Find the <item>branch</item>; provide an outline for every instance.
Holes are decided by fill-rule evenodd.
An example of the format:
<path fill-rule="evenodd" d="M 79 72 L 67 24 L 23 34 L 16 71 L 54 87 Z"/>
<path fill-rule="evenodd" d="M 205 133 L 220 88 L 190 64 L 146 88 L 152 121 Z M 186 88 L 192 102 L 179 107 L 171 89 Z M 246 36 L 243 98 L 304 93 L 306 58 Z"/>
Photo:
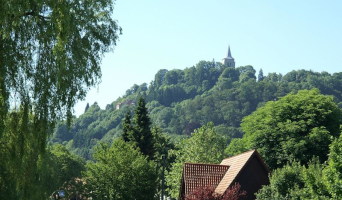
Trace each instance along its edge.
<path fill-rule="evenodd" d="M 46 20 L 50 20 L 50 17 L 47 17 L 43 15 L 39 14 L 37 14 L 35 10 L 32 10 L 32 11 L 24 13 L 23 17 L 24 16 L 37 16 L 41 19 L 45 21 Z"/>

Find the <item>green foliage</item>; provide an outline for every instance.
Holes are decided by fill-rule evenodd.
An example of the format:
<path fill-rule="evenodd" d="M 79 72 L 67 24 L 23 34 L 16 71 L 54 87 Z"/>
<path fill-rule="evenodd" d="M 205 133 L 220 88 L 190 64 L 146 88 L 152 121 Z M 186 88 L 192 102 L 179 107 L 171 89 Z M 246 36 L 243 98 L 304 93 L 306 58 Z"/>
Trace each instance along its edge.
<path fill-rule="evenodd" d="M 214 131 L 213 123 L 209 123 L 196 130 L 192 133 L 190 138 L 182 140 L 177 146 L 179 150 L 170 151 L 170 154 L 176 156 L 176 159 L 166 177 L 166 181 L 168 186 L 169 186 L 168 191 L 172 198 L 176 198 L 178 197 L 183 165 L 184 162 L 205 163 L 220 163 L 224 157 L 224 151 L 226 144 L 227 139 L 222 135 Z"/>
<path fill-rule="evenodd" d="M 324 172 L 326 179 L 327 186 L 330 194 L 335 198 L 333 199 L 341 199 L 342 197 L 342 136 L 338 137 L 340 138 L 334 140 L 330 147 L 330 152 L 329 156 L 328 165 L 325 169 Z"/>
<path fill-rule="evenodd" d="M 341 199 L 341 166 L 341 156 L 342 152 L 341 143 L 341 136 L 330 145 L 330 152 L 328 162 L 320 164 L 318 159 L 314 158 L 311 162 L 307 163 L 307 167 L 301 166 L 299 161 L 288 164 L 281 168 L 274 170 L 270 179 L 270 185 L 264 187 L 257 193 L 257 199 L 316 199 L 320 200 L 327 199 Z"/>
<path fill-rule="evenodd" d="M 67 116 L 70 120 L 73 107 L 78 100 L 84 98 L 89 88 L 98 83 L 101 76 L 100 64 L 103 54 L 111 50 L 115 44 L 121 30 L 116 21 L 112 19 L 113 7 L 113 1 L 107 0 L 96 1 L 92 0 L 88 1 L 58 2 L 41 0 L 31 2 L 25 1 L 4 3 L 0 10 L 0 22 L 1 26 L 0 35 L 0 65 L 1 97 L 8 110 L 11 103 L 27 104 L 35 110 L 37 121 L 41 121 L 41 125 L 46 135 L 49 131 L 48 127 L 56 118 Z M 2 113 L 1 118 L 5 117 Z"/>
<path fill-rule="evenodd" d="M 322 179 L 322 166 L 317 159 L 315 159 L 307 165 L 309 167 L 301 166 L 299 162 L 293 162 L 273 171 L 270 180 L 270 185 L 266 186 L 259 190 L 256 196 L 258 200 L 267 199 L 277 199 L 281 200 L 296 199 L 318 199 L 316 200 L 330 199 L 329 195 Z"/>
<path fill-rule="evenodd" d="M 135 109 L 135 113 L 133 119 L 133 123 L 131 123 L 130 117 L 130 111 L 128 111 L 125 117 L 123 124 L 123 133 L 122 137 L 124 141 L 132 143 L 134 146 L 138 147 L 142 154 L 149 157 L 149 159 L 153 159 L 155 152 L 154 147 L 155 143 L 153 135 L 150 127 L 151 123 L 145 103 L 144 98 L 140 97 L 137 103 L 137 105 Z"/>
<path fill-rule="evenodd" d="M 39 157 L 43 150 L 40 138 L 40 132 L 36 132 L 35 133 L 33 123 L 27 123 L 33 121 L 33 115 L 28 114 L 29 110 L 27 107 L 22 107 L 17 111 L 13 111 L 5 116 L 6 118 L 3 124 L 3 132 L 0 138 L 0 160 L 1 158 L 0 167 L 0 199 L 28 199 L 36 195 L 31 191 L 36 186 L 31 184 L 35 182 L 35 177 L 34 175 L 37 171 L 37 164 Z"/>
<path fill-rule="evenodd" d="M 158 182 L 156 194 L 156 198 L 161 198 L 162 182 L 163 176 L 165 173 L 165 171 L 169 171 L 170 170 L 171 162 L 172 164 L 175 160 L 175 155 L 168 155 L 168 151 L 171 151 L 175 149 L 175 145 L 171 142 L 170 138 L 171 137 L 166 134 L 162 133 L 161 129 L 155 126 L 151 129 L 154 139 L 155 143 L 154 144 L 154 148 L 155 152 L 153 160 L 157 165 L 157 169 L 158 177 L 157 182 Z M 164 183 L 164 185 L 164 190 L 166 187 Z M 163 165 L 164 167 L 164 174 L 163 171 Z"/>
<path fill-rule="evenodd" d="M 321 95 L 317 89 L 300 91 L 296 94 L 292 93 L 275 102 L 271 101 L 250 115 L 244 118 L 241 126 L 245 134 L 241 142 L 235 141 L 229 148 L 228 154 L 239 152 L 239 144 L 245 144 L 243 149 L 257 149 L 263 157 L 268 166 L 272 169 L 282 166 L 291 160 L 296 159 L 300 161 L 304 164 L 311 160 L 313 156 L 318 156 L 321 161 L 327 160 L 327 155 L 329 151 L 329 145 L 331 142 L 331 138 L 335 137 L 339 135 L 339 128 L 341 121 L 341 112 L 337 105 L 331 96 Z"/>
<path fill-rule="evenodd" d="M 132 111 L 128 110 L 125 116 L 124 120 L 122 124 L 123 130 L 123 132 L 121 136 L 124 141 L 127 142 L 133 139 L 133 138 L 130 137 L 133 135 L 132 130 L 133 132 L 133 128 L 131 124 L 131 116 L 130 112 Z"/>
<path fill-rule="evenodd" d="M 304 170 L 303 178 L 305 185 L 307 189 L 307 193 L 311 194 L 312 199 L 316 198 L 317 196 L 317 199 L 325 199 L 332 196 L 329 193 L 324 175 L 323 170 L 326 166 L 325 164 L 320 164 L 318 159 L 314 158 L 313 160 L 308 163 L 308 167 Z"/>
<path fill-rule="evenodd" d="M 96 85 L 101 77 L 100 65 L 102 56 L 113 48 L 121 30 L 116 21 L 112 19 L 113 7 L 113 1 L 109 0 L 69 1 L 55 1 L 37 0 L 33 1 L 2 1 L 0 8 L 0 161 L 0 199 L 46 199 L 52 188 L 56 189 L 57 185 L 76 174 L 70 169 L 80 170 L 79 165 L 71 167 L 66 162 L 73 160 L 56 160 L 57 156 L 45 149 L 47 137 L 52 133 L 56 120 L 67 118 L 67 125 L 70 125 L 73 107 L 78 100 L 83 99 L 90 87 Z M 54 173 L 57 167 L 62 167 L 57 177 Z M 65 151 L 63 156 L 68 155 Z M 75 161 L 71 164 L 79 163 Z"/>
<path fill-rule="evenodd" d="M 62 186 L 73 178 L 80 176 L 80 172 L 84 169 L 84 161 L 71 154 L 61 145 L 45 148 L 45 143 L 41 144 L 41 137 L 44 137 L 41 132 L 35 130 L 33 114 L 29 114 L 27 121 L 19 119 L 25 119 L 27 108 L 22 107 L 17 111 L 13 111 L 7 115 L 7 118 L 4 124 L 4 132 L 0 141 L 0 156 L 1 160 L 0 167 L 0 199 L 38 199 L 36 200 L 45 199 L 53 191 Z"/>
<path fill-rule="evenodd" d="M 98 199 L 116 199 L 121 200 L 134 199 L 149 200 L 153 199 L 155 192 L 157 175 L 155 170 L 156 168 L 154 161 L 148 161 L 146 157 L 137 149 L 130 144 L 119 139 L 114 141 L 110 147 L 106 144 L 102 144 L 98 147 L 97 147 L 94 155 L 95 163 L 90 161 L 87 165 L 87 171 L 85 175 L 86 179 L 86 187 L 89 193 L 91 197 Z"/>
<path fill-rule="evenodd" d="M 159 128 L 155 126 L 151 129 L 155 143 L 154 144 L 155 155 L 154 153 L 154 160 L 156 160 L 156 161 L 162 158 L 163 155 L 167 156 L 169 150 L 175 149 L 175 147 L 173 143 L 171 142 L 170 137 L 170 136 L 164 133 L 161 132 L 163 131 Z M 168 157 L 172 159 L 172 157 L 173 156 Z M 170 161 L 173 162 L 172 160 Z"/>
<path fill-rule="evenodd" d="M 258 81 L 263 81 L 264 79 L 263 71 L 261 68 L 259 71 L 258 77 Z"/>
<path fill-rule="evenodd" d="M 250 150 L 249 145 L 244 139 L 237 138 L 233 138 L 235 139 L 232 139 L 228 146 L 225 150 L 225 154 L 229 156 L 233 156 L 241 153 Z"/>
<path fill-rule="evenodd" d="M 98 143 L 95 141 L 107 142 L 111 142 L 115 138 L 119 137 L 122 133 L 122 129 L 121 124 L 126 112 L 127 105 L 123 106 L 123 108 L 119 110 L 114 110 L 116 103 L 112 103 L 115 105 L 105 110 L 101 110 L 99 106 L 95 103 L 89 107 L 86 113 L 82 114 L 79 118 L 75 119 L 69 131 L 66 122 L 61 122 L 57 125 L 55 133 L 50 140 L 52 142 L 62 143 L 62 141 L 72 141 L 68 147 L 71 151 L 87 159 L 92 159 L 92 153 L 94 150 L 94 146 Z"/>
<path fill-rule="evenodd" d="M 81 172 L 85 170 L 85 161 L 82 159 L 70 153 L 64 146 L 60 145 L 53 145 L 50 150 L 52 155 L 53 155 L 53 162 L 55 162 L 56 166 L 55 173 L 56 173 L 58 177 L 56 181 L 58 186 L 59 185 L 61 186 L 72 178 L 81 177 Z"/>
<path fill-rule="evenodd" d="M 39 132 L 35 132 L 32 123 L 27 127 L 25 122 L 20 122 L 17 118 L 21 118 L 23 113 L 20 109 L 18 112 L 12 112 L 8 116 L 5 125 L 5 130 L 2 140 L 8 142 L 4 143 L 0 143 L 0 156 L 1 160 L 0 167 L 0 199 L 19 200 L 33 199 L 44 200 L 55 190 L 68 184 L 73 178 L 80 177 L 82 169 L 84 171 L 84 161 L 68 152 L 63 146 L 59 145 L 45 148 L 41 151 L 42 145 L 40 143 Z M 32 120 L 31 114 L 29 119 Z"/>
<path fill-rule="evenodd" d="M 155 152 L 154 151 L 154 141 L 153 136 L 151 130 L 151 126 L 150 128 L 151 123 L 145 103 L 145 100 L 141 97 L 140 97 L 137 103 L 136 109 L 135 110 L 135 114 L 133 118 L 134 129 L 133 134 L 134 141 L 139 148 L 143 155 L 150 156 L 148 157 L 153 158 Z"/>
<path fill-rule="evenodd" d="M 122 134 L 122 121 L 128 109 L 133 110 L 132 105 L 125 105 L 116 111 L 116 103 L 122 103 L 128 100 L 137 100 L 139 96 L 144 97 L 152 123 L 161 128 L 163 133 L 168 133 L 173 138 L 187 137 L 195 129 L 211 121 L 218 127 L 217 131 L 229 137 L 229 141 L 234 138 L 239 138 L 244 134 L 240 129 L 241 120 L 269 101 L 274 101 L 291 92 L 297 93 L 299 90 L 317 88 L 324 94 L 333 95 L 337 102 L 342 101 L 342 79 L 341 73 L 330 74 L 325 72 L 320 73 L 303 70 L 293 71 L 283 75 L 276 73 L 270 73 L 261 81 L 256 81 L 255 70 L 250 66 L 232 68 L 223 66 L 219 63 L 201 61 L 194 66 L 181 70 L 160 70 L 148 86 L 146 84 L 134 85 L 129 89 L 129 93 L 117 99 L 111 104 L 107 105 L 105 110 L 100 109 L 96 104 L 92 105 L 87 112 L 75 119 L 69 132 L 64 122 L 56 131 L 51 141 L 60 143 L 73 140 L 70 150 L 88 159 L 92 159 L 91 155 L 97 141 L 110 142 Z M 318 127 L 316 133 L 322 132 L 324 134 L 325 130 Z M 318 141 L 324 137 L 314 138 Z M 240 83 L 240 77 L 245 76 Z"/>
<path fill-rule="evenodd" d="M 254 68 L 252 66 L 248 65 L 249 66 L 239 67 L 236 69 L 240 72 L 239 81 L 240 82 L 245 82 L 251 80 L 249 79 L 254 79 L 255 81 L 256 77 L 255 74 L 256 72 Z"/>
<path fill-rule="evenodd" d="M 82 192 L 82 188 L 77 181 L 81 176 L 82 173 L 85 169 L 85 163 L 84 159 L 77 156 L 69 152 L 64 146 L 60 145 L 55 145 L 51 146 L 48 146 L 46 152 L 40 156 L 38 162 L 37 161 L 39 178 L 36 184 L 35 195 L 42 195 L 33 199 L 46 199 L 46 197 L 50 196 L 52 192 L 58 189 L 63 189 L 68 197 L 76 195 L 76 191 Z"/>
<path fill-rule="evenodd" d="M 265 186 L 259 191 L 257 195 L 257 199 L 285 199 L 292 189 L 302 188 L 304 187 L 303 176 L 303 171 L 302 173 L 303 168 L 300 164 L 299 162 L 293 162 L 290 166 L 290 164 L 285 165 L 283 168 L 277 169 L 272 172 L 272 176 L 270 178 L 270 185 L 266 186 Z"/>

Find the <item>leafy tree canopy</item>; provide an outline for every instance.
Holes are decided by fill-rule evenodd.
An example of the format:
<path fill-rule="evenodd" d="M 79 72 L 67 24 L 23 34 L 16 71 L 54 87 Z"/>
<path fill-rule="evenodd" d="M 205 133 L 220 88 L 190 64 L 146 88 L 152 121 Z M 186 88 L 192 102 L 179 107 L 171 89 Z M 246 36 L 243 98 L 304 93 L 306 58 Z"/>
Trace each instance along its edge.
<path fill-rule="evenodd" d="M 68 126 L 72 117 L 72 108 L 78 100 L 83 99 L 90 87 L 98 84 L 101 77 L 100 65 L 103 54 L 113 49 L 121 30 L 116 21 L 112 19 L 113 9 L 113 0 L 61 1 L 31 0 L 33 1 L 1 1 L 0 12 L 0 161 L 0 191 L 1 195 L 7 195 L 3 199 L 40 199 L 47 192 L 44 184 L 48 176 L 39 176 L 51 166 L 39 166 L 39 163 L 52 164 L 41 160 L 45 155 L 56 156 L 45 151 L 47 136 L 52 133 L 55 121 L 60 118 L 67 118 Z M 52 177 L 56 179 L 64 180 L 70 175 L 68 162 L 76 163 L 69 156 L 70 160 L 61 160 L 61 177 Z M 79 169 L 77 165 L 70 169 Z M 60 162 L 51 160 L 51 162 Z"/>
<path fill-rule="evenodd" d="M 295 162 L 289 163 L 282 167 L 273 171 L 270 180 L 270 185 L 266 186 L 259 190 L 256 196 L 258 200 L 275 199 L 283 200 L 308 199 L 306 200 L 313 199 L 321 200 L 330 199 L 330 196 L 324 183 L 322 170 L 323 166 L 319 162 L 317 158 L 315 158 L 310 162 L 308 163 L 308 167 L 301 166 L 300 162 Z"/>
<path fill-rule="evenodd" d="M 341 143 L 341 135 L 338 139 L 337 137 L 330 146 L 330 152 L 328 161 L 321 165 L 316 157 L 305 165 L 301 166 L 300 162 L 293 162 L 273 171 L 270 180 L 270 185 L 263 187 L 257 194 L 257 199 L 317 199 L 321 200 L 330 199 L 342 199 L 341 184 L 342 180 L 341 175 L 342 170 L 341 157 L 342 152 Z"/>
<path fill-rule="evenodd" d="M 243 138 L 235 140 L 229 147 L 228 152 L 232 154 L 243 151 L 247 149 L 257 149 L 263 157 L 268 166 L 272 169 L 282 166 L 291 160 L 296 159 L 300 161 L 304 164 L 311 160 L 313 156 L 318 156 L 321 161 L 326 161 L 329 150 L 329 145 L 333 137 L 337 137 L 340 133 L 339 129 L 341 121 L 341 112 L 334 100 L 332 96 L 321 95 L 317 89 L 300 91 L 296 94 L 293 93 L 289 94 L 277 101 L 272 101 L 267 103 L 256 111 L 243 119 L 241 126 L 245 134 Z"/>
<path fill-rule="evenodd" d="M 157 176 L 155 163 L 152 161 L 148 161 L 146 157 L 137 149 L 129 143 L 125 142 L 120 139 L 114 141 L 110 147 L 106 144 L 101 144 L 96 150 L 94 156 L 96 162 L 89 162 L 87 165 L 87 171 L 85 175 L 87 181 L 86 186 L 87 190 L 91 191 L 90 196 L 97 199 L 115 199 L 122 200 L 133 199 L 150 200 L 154 198 Z"/>
<path fill-rule="evenodd" d="M 69 1 L 56 2 L 58 1 L 34 0 L 36 1 L 4 2 L 0 8 L 0 94 L 1 103 L 0 127 L 3 127 L 3 118 L 11 105 L 26 105 L 27 109 L 33 109 L 35 116 L 34 122 L 42 128 L 44 134 L 49 131 L 48 127 L 57 117 L 66 116 L 70 119 L 73 107 L 78 99 L 83 99 L 89 88 L 99 82 L 101 75 L 100 64 L 103 54 L 113 49 L 121 29 L 112 17 L 113 9 L 113 1 L 109 0 Z M 0 137 L 3 131 L 0 130 Z"/>
<path fill-rule="evenodd" d="M 160 70 L 153 81 L 148 85 L 148 89 L 144 88 L 146 84 L 138 86 L 133 85 L 129 90 L 129 94 L 119 98 L 107 105 L 105 109 L 101 109 L 96 105 L 91 106 L 87 112 L 75 119 L 68 133 L 66 122 L 61 123 L 51 141 L 60 143 L 66 141 L 73 152 L 82 155 L 85 159 L 90 159 L 94 148 L 98 141 L 110 142 L 122 134 L 122 120 L 128 109 L 134 110 L 133 106 L 123 103 L 132 100 L 136 101 L 140 96 L 145 98 L 151 122 L 162 129 L 163 133 L 171 134 L 171 139 L 175 141 L 183 137 L 187 137 L 195 129 L 212 121 L 220 133 L 230 137 L 227 139 L 240 138 L 243 134 L 240 125 L 242 119 L 264 105 L 269 101 L 275 101 L 291 92 L 297 93 L 299 90 L 317 88 L 325 95 L 332 95 L 338 102 L 342 102 L 342 73 L 330 74 L 326 72 L 319 73 L 307 70 L 299 70 L 290 72 L 284 75 L 277 73 L 268 73 L 261 82 L 251 75 L 256 71 L 250 66 L 232 68 L 224 66 L 219 63 L 201 61 L 194 66 L 181 70 Z M 116 109 L 117 103 L 122 103 L 120 109 Z M 240 77 L 243 73 L 243 81 L 240 82 Z M 341 108 L 342 103 L 338 103 Z"/>

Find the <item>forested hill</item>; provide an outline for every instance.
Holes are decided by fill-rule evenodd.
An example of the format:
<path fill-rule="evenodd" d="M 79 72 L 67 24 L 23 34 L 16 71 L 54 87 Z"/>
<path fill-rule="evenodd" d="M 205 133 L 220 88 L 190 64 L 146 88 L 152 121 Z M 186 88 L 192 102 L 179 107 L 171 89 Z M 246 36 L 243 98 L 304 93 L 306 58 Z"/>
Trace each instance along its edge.
<path fill-rule="evenodd" d="M 241 137 L 240 123 L 242 118 L 250 114 L 268 101 L 272 101 L 284 96 L 289 93 L 304 89 L 318 88 L 322 94 L 327 94 L 335 96 L 337 103 L 342 101 L 342 72 L 331 74 L 324 72 L 320 73 L 306 70 L 291 71 L 285 75 L 270 73 L 264 76 L 261 69 L 257 74 L 253 66 L 245 66 L 234 68 L 222 66 L 220 63 L 201 61 L 195 66 L 181 70 L 177 69 L 168 71 L 164 69 L 160 70 L 156 73 L 155 78 L 150 84 L 134 85 L 121 97 L 109 104 L 103 110 L 95 103 L 85 108 L 85 113 L 74 119 L 69 131 L 65 122 L 59 122 L 51 141 L 64 144 L 71 150 L 87 159 L 91 158 L 93 148 L 99 141 L 110 142 L 122 133 L 122 120 L 128 109 L 133 110 L 134 104 L 140 95 L 146 99 L 148 111 L 154 125 L 162 128 L 163 132 L 170 134 L 173 139 L 189 134 L 195 129 L 212 120 L 217 131 L 231 138 Z M 120 109 L 116 108 L 120 103 Z"/>

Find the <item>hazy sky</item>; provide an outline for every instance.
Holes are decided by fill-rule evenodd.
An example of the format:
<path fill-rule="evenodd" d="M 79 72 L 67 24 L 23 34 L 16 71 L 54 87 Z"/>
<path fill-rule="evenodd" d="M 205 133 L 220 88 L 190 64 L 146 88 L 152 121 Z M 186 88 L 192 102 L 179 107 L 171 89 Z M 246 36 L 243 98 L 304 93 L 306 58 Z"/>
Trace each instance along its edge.
<path fill-rule="evenodd" d="M 96 100 L 102 109 L 122 95 L 134 84 L 150 83 L 159 69 L 182 69 L 193 66 L 201 60 L 211 61 L 213 58 L 220 62 L 225 55 L 229 44 L 237 66 L 252 65 L 258 72 L 261 68 L 266 76 L 270 71 L 285 74 L 293 70 L 305 69 L 320 72 L 325 71 L 332 73 L 342 71 L 342 0 L 284 0 L 246 0 L 242 1 L 216 0 L 153 0 L 117 0 L 113 16 L 124 30 L 113 52 L 106 54 L 102 64 L 102 84 L 88 92 L 87 98 L 76 105 L 75 110 L 77 116 L 83 113 L 88 101 L 91 106 Z"/>

